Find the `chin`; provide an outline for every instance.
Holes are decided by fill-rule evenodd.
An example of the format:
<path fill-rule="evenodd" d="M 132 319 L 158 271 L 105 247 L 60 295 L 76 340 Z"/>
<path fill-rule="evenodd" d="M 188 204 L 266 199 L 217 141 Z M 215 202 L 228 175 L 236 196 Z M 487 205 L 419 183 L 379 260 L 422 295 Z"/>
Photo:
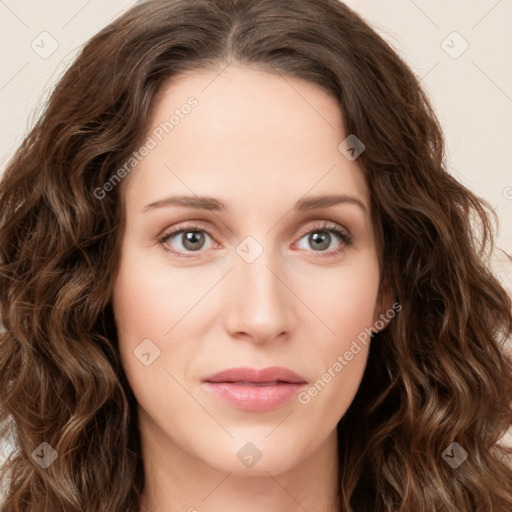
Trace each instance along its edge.
<path fill-rule="evenodd" d="M 232 432 L 234 438 L 221 439 L 211 436 L 209 445 L 205 445 L 204 438 L 201 443 L 193 443 L 197 446 L 202 445 L 199 453 L 195 450 L 197 456 L 201 458 L 210 466 L 222 472 L 251 476 L 263 476 L 268 477 L 268 473 L 275 475 L 289 471 L 295 467 L 315 449 L 314 440 L 309 438 L 305 433 L 299 437 L 287 435 L 285 429 L 278 435 L 279 426 L 274 433 L 270 433 L 274 427 L 260 427 L 259 430 L 254 428 Z"/>

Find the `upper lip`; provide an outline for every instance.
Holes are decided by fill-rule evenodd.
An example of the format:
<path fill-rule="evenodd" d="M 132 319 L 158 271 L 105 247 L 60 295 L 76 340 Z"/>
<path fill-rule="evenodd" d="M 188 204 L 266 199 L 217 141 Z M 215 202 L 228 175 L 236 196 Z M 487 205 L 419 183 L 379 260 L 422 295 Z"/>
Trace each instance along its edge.
<path fill-rule="evenodd" d="M 277 381 L 293 383 L 305 383 L 306 379 L 289 369 L 282 367 L 275 366 L 261 369 L 257 369 L 246 367 L 233 368 L 224 370 L 204 378 L 203 382 L 223 383 L 230 382 L 246 382 L 263 383 L 267 382 L 271 383 Z"/>

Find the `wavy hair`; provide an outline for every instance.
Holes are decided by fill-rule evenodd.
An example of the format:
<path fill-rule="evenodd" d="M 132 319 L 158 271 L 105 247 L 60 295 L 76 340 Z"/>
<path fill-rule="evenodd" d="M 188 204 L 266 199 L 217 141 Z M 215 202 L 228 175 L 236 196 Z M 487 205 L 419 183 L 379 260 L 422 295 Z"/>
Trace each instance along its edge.
<path fill-rule="evenodd" d="M 15 449 L 2 466 L 3 481 L 8 483 L 0 512 L 137 512 L 144 483 L 136 405 L 121 364 L 111 304 L 112 285 L 118 268 L 124 213 L 119 186 L 100 199 L 96 193 L 127 160 L 148 129 L 155 95 L 177 75 L 195 69 L 221 70 L 234 62 L 315 83 L 339 102 L 346 134 L 356 134 L 367 147 L 358 160 L 369 186 L 383 281 L 387 278 L 402 309 L 385 330 L 374 335 L 366 370 L 355 399 L 338 425 L 341 504 L 345 512 L 404 512 L 479 511 L 510 512 L 512 508 L 512 469 L 500 441 L 512 423 L 512 360 L 504 346 L 512 331 L 512 310 L 509 296 L 488 268 L 488 254 L 493 245 L 494 227 L 488 205 L 453 178 L 446 170 L 443 135 L 432 107 L 417 78 L 397 54 L 364 20 L 338 0 L 152 0 L 137 4 L 93 37 L 57 84 L 40 117 L 9 162 L 0 183 L 0 420 L 3 436 L 12 434 Z M 455 441 L 468 453 L 468 459 L 455 470 L 441 455 Z M 59 454 L 47 468 L 36 462 L 44 441 Z"/>

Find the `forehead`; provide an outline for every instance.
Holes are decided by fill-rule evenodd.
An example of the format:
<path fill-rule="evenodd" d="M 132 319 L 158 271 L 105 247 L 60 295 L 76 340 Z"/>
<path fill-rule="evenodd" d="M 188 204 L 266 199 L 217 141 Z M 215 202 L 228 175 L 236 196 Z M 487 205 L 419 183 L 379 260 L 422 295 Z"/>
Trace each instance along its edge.
<path fill-rule="evenodd" d="M 272 73 L 251 67 L 230 65 L 226 68 L 188 72 L 172 79 L 159 93 L 154 102 L 150 127 L 145 140 L 153 139 L 154 146 L 137 165 L 130 176 L 127 198 L 138 207 L 169 193 L 183 193 L 224 197 L 230 204 L 234 199 L 241 206 L 250 204 L 255 195 L 267 197 L 269 201 L 294 202 L 307 193 L 330 193 L 357 194 L 368 204 L 368 193 L 364 177 L 356 162 L 348 160 L 338 147 L 346 137 L 341 109 L 335 99 L 315 84 L 296 78 Z"/>

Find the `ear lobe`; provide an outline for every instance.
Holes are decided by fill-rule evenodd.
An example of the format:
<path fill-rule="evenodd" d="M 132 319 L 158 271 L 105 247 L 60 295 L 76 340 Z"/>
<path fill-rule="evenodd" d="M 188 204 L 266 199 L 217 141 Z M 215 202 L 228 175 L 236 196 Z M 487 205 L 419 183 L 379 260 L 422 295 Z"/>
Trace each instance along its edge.
<path fill-rule="evenodd" d="M 385 329 L 390 321 L 401 308 L 401 306 L 394 299 L 393 289 L 388 280 L 384 280 L 380 288 L 375 307 L 374 322 L 375 327 L 378 333 L 379 332 Z"/>

